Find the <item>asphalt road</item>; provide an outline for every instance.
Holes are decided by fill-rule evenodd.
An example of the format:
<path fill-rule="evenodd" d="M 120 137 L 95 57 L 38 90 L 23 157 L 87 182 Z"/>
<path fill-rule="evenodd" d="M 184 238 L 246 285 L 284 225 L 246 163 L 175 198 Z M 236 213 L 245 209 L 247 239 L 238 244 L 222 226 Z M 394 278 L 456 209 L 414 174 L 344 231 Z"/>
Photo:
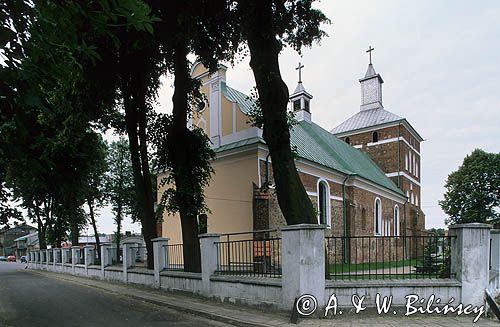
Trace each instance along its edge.
<path fill-rule="evenodd" d="M 215 322 L 137 300 L 117 296 L 100 290 L 39 275 L 24 269 L 26 264 L 0 262 L 0 327 L 16 327 L 33 326 L 38 327 L 51 326 L 98 326 L 115 327 L 142 326 L 219 326 L 228 326 L 217 322 Z"/>

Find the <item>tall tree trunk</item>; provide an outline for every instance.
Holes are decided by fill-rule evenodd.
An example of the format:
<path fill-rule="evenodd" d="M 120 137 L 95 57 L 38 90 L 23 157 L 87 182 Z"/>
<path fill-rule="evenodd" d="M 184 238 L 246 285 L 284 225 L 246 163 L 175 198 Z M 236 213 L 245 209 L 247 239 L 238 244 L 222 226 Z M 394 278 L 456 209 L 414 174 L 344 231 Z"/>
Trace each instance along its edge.
<path fill-rule="evenodd" d="M 297 172 L 290 144 L 290 133 L 287 121 L 287 106 L 289 99 L 288 89 L 281 76 L 278 59 L 281 46 L 274 33 L 273 22 L 272 1 L 249 0 L 240 2 L 243 22 L 244 32 L 247 39 L 251 57 L 250 64 L 253 71 L 263 115 L 264 124 L 263 135 L 270 152 L 278 202 L 285 219 L 289 225 L 304 223 L 317 224 L 313 206 L 309 198 Z"/>
<path fill-rule="evenodd" d="M 127 58 L 127 53 L 122 54 L 124 68 L 122 71 L 122 94 L 124 102 L 126 127 L 129 141 L 130 152 L 136 191 L 139 204 L 139 215 L 141 223 L 142 234 L 146 243 L 148 258 L 152 258 L 153 248 L 151 240 L 157 237 L 156 220 L 154 212 L 154 203 L 150 172 L 147 153 L 146 118 L 147 111 L 146 100 L 146 91 L 143 84 L 143 77 L 138 69 L 129 74 L 130 65 L 134 65 L 143 66 L 144 59 L 139 56 L 132 58 Z M 153 260 L 149 259 L 147 265 L 149 269 L 153 269 Z"/>
<path fill-rule="evenodd" d="M 43 222 L 40 215 L 39 208 L 37 204 L 34 204 L 33 213 L 34 211 L 37 223 L 38 235 L 39 245 L 40 249 L 45 249 L 47 248 L 46 239 L 46 226 Z"/>
<path fill-rule="evenodd" d="M 179 189 L 182 184 L 185 189 L 194 189 L 194 187 L 186 187 L 194 182 L 194 177 L 190 175 L 192 171 L 191 167 L 190 152 L 185 150 L 186 146 L 190 141 L 190 131 L 187 127 L 188 99 L 188 93 L 190 89 L 190 79 L 187 57 L 187 49 L 185 45 L 179 42 L 174 50 L 174 71 L 175 73 L 173 103 L 173 121 L 171 133 L 168 144 L 169 150 L 169 156 L 171 156 L 174 175 L 175 186 Z M 201 272 L 201 255 L 200 246 L 198 238 L 198 224 L 196 215 L 189 208 L 192 202 L 189 194 L 185 192 L 176 193 L 182 230 L 183 244 L 184 271 L 192 272 Z"/>
<path fill-rule="evenodd" d="M 117 211 L 117 215 L 116 218 L 117 228 L 116 232 L 115 239 L 117 245 L 116 248 L 116 258 L 119 259 L 120 253 L 121 232 L 122 218 L 122 206 L 120 202 L 118 205 Z"/>
<path fill-rule="evenodd" d="M 70 225 L 70 234 L 72 246 L 78 246 L 79 244 L 79 232 L 80 234 L 79 218 L 77 215 L 76 208 L 74 205 L 70 205 L 69 211 L 70 215 L 69 219 Z"/>
<path fill-rule="evenodd" d="M 96 224 L 95 216 L 94 212 L 94 208 L 92 202 L 92 200 L 88 199 L 87 200 L 87 205 L 88 205 L 91 222 L 93 229 L 96 241 L 96 247 L 97 257 L 99 261 L 101 256 L 100 254 L 100 252 L 101 246 L 99 236 Z"/>

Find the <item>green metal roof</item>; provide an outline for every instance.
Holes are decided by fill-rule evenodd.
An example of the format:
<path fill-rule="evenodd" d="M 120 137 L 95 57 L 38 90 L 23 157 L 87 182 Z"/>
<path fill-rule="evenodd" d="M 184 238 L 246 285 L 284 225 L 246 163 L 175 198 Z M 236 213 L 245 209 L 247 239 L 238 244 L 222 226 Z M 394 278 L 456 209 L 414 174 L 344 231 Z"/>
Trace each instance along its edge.
<path fill-rule="evenodd" d="M 223 145 L 219 147 L 214 149 L 214 152 L 218 153 L 238 148 L 247 145 L 251 144 L 260 143 L 258 142 L 265 144 L 264 140 L 262 138 L 258 137 L 253 137 L 251 138 L 245 139 L 235 142 Z"/>
<path fill-rule="evenodd" d="M 300 157 L 338 171 L 345 174 L 355 174 L 399 194 L 404 195 L 394 182 L 389 178 L 385 174 L 376 163 L 372 161 L 368 155 L 341 140 L 331 133 L 314 123 L 305 121 L 301 121 L 291 129 L 291 146 L 295 148 Z M 256 105 L 255 100 L 240 92 L 231 88 L 222 81 L 221 86 L 223 94 L 229 100 L 238 104 L 244 113 L 248 113 Z M 266 144 L 261 137 L 252 137 L 250 138 L 221 146 L 213 150 L 217 153 L 223 152 L 251 144 L 260 143 Z"/>
<path fill-rule="evenodd" d="M 256 101 L 252 98 L 243 93 L 232 88 L 228 86 L 225 82 L 221 82 L 221 89 L 223 94 L 229 101 L 237 103 L 241 109 L 243 113 L 248 114 L 256 105 Z"/>
<path fill-rule="evenodd" d="M 295 147 L 300 157 L 317 163 L 341 172 L 347 174 L 356 174 L 377 184 L 397 193 L 404 195 L 403 193 L 392 180 L 388 178 L 376 163 L 372 161 L 368 155 L 346 143 L 316 124 L 305 121 L 300 121 L 291 132 L 291 146 Z"/>

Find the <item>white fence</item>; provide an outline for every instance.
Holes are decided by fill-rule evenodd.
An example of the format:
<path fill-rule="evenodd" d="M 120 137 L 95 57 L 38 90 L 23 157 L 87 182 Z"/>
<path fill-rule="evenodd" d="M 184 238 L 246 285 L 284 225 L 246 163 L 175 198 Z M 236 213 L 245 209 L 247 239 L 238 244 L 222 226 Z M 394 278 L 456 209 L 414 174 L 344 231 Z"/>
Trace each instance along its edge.
<path fill-rule="evenodd" d="M 111 246 L 106 244 L 101 247 L 101 261 L 97 262 L 93 247 L 43 250 L 29 253 L 29 261 L 28 266 L 32 269 L 39 269 L 88 277 L 139 284 L 172 291 L 188 292 L 219 300 L 253 305 L 266 306 L 282 309 L 291 309 L 296 298 L 304 294 L 310 294 L 316 297 L 319 307 L 326 306 L 331 295 L 335 292 L 340 307 L 351 305 L 351 295 L 366 296 L 365 305 L 375 305 L 376 293 L 385 296 L 393 296 L 393 305 L 404 305 L 407 294 L 414 294 L 426 298 L 435 293 L 444 304 L 454 297 L 454 302 L 475 305 L 483 305 L 485 288 L 496 295 L 499 290 L 500 234 L 493 231 L 490 243 L 490 232 L 491 226 L 482 224 L 467 224 L 450 227 L 450 235 L 454 236 L 451 246 L 451 268 L 454 278 L 446 279 L 433 278 L 413 280 L 403 280 L 399 279 L 338 281 L 325 279 L 325 246 L 324 225 L 299 225 L 283 227 L 281 241 L 281 278 L 275 278 L 248 276 L 235 276 L 216 274 L 218 266 L 218 245 L 221 236 L 217 234 L 206 234 L 200 235 L 202 273 L 192 273 L 168 270 L 168 239 L 160 238 L 153 240 L 153 256 L 148 255 L 148 261 L 152 259 L 155 267 L 152 271 L 135 265 L 136 258 L 132 244 L 125 243 L 122 250 L 122 259 L 119 265 L 113 265 L 118 259 L 110 250 Z M 489 265 L 490 249 L 492 252 L 491 271 Z"/>

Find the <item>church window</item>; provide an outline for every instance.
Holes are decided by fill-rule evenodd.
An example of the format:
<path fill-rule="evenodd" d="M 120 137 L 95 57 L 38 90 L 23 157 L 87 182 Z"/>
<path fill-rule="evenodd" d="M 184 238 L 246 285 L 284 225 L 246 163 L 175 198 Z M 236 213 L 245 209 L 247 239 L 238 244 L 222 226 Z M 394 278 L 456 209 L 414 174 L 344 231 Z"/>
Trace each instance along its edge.
<path fill-rule="evenodd" d="M 394 230 L 394 236 L 399 236 L 400 231 L 399 230 L 400 227 L 399 222 L 399 207 L 397 204 L 394 208 L 394 227 L 393 232 Z"/>
<path fill-rule="evenodd" d="M 381 200 L 378 198 L 375 199 L 374 216 L 374 224 L 375 228 L 374 229 L 375 235 L 381 235 L 382 233 L 382 211 Z"/>
<path fill-rule="evenodd" d="M 415 156 L 414 154 L 412 160 L 413 173 L 415 173 Z"/>
<path fill-rule="evenodd" d="M 350 144 L 350 139 L 351 138 L 347 137 L 343 140 L 348 144 Z"/>
<path fill-rule="evenodd" d="M 296 111 L 300 110 L 301 109 L 301 105 L 300 101 L 301 101 L 299 98 L 297 101 L 296 99 L 293 103 L 293 110 Z"/>
<path fill-rule="evenodd" d="M 375 131 L 374 133 L 373 131 L 372 138 L 372 142 L 374 143 L 378 142 L 379 138 L 379 135 L 377 131 Z"/>
<path fill-rule="evenodd" d="M 304 110 L 308 112 L 310 111 L 310 106 L 309 101 L 304 99 Z"/>
<path fill-rule="evenodd" d="M 330 220 L 329 199 L 330 197 L 328 184 L 323 180 L 318 183 L 318 197 L 319 219 L 319 224 L 324 224 L 328 226 L 330 226 Z"/>

